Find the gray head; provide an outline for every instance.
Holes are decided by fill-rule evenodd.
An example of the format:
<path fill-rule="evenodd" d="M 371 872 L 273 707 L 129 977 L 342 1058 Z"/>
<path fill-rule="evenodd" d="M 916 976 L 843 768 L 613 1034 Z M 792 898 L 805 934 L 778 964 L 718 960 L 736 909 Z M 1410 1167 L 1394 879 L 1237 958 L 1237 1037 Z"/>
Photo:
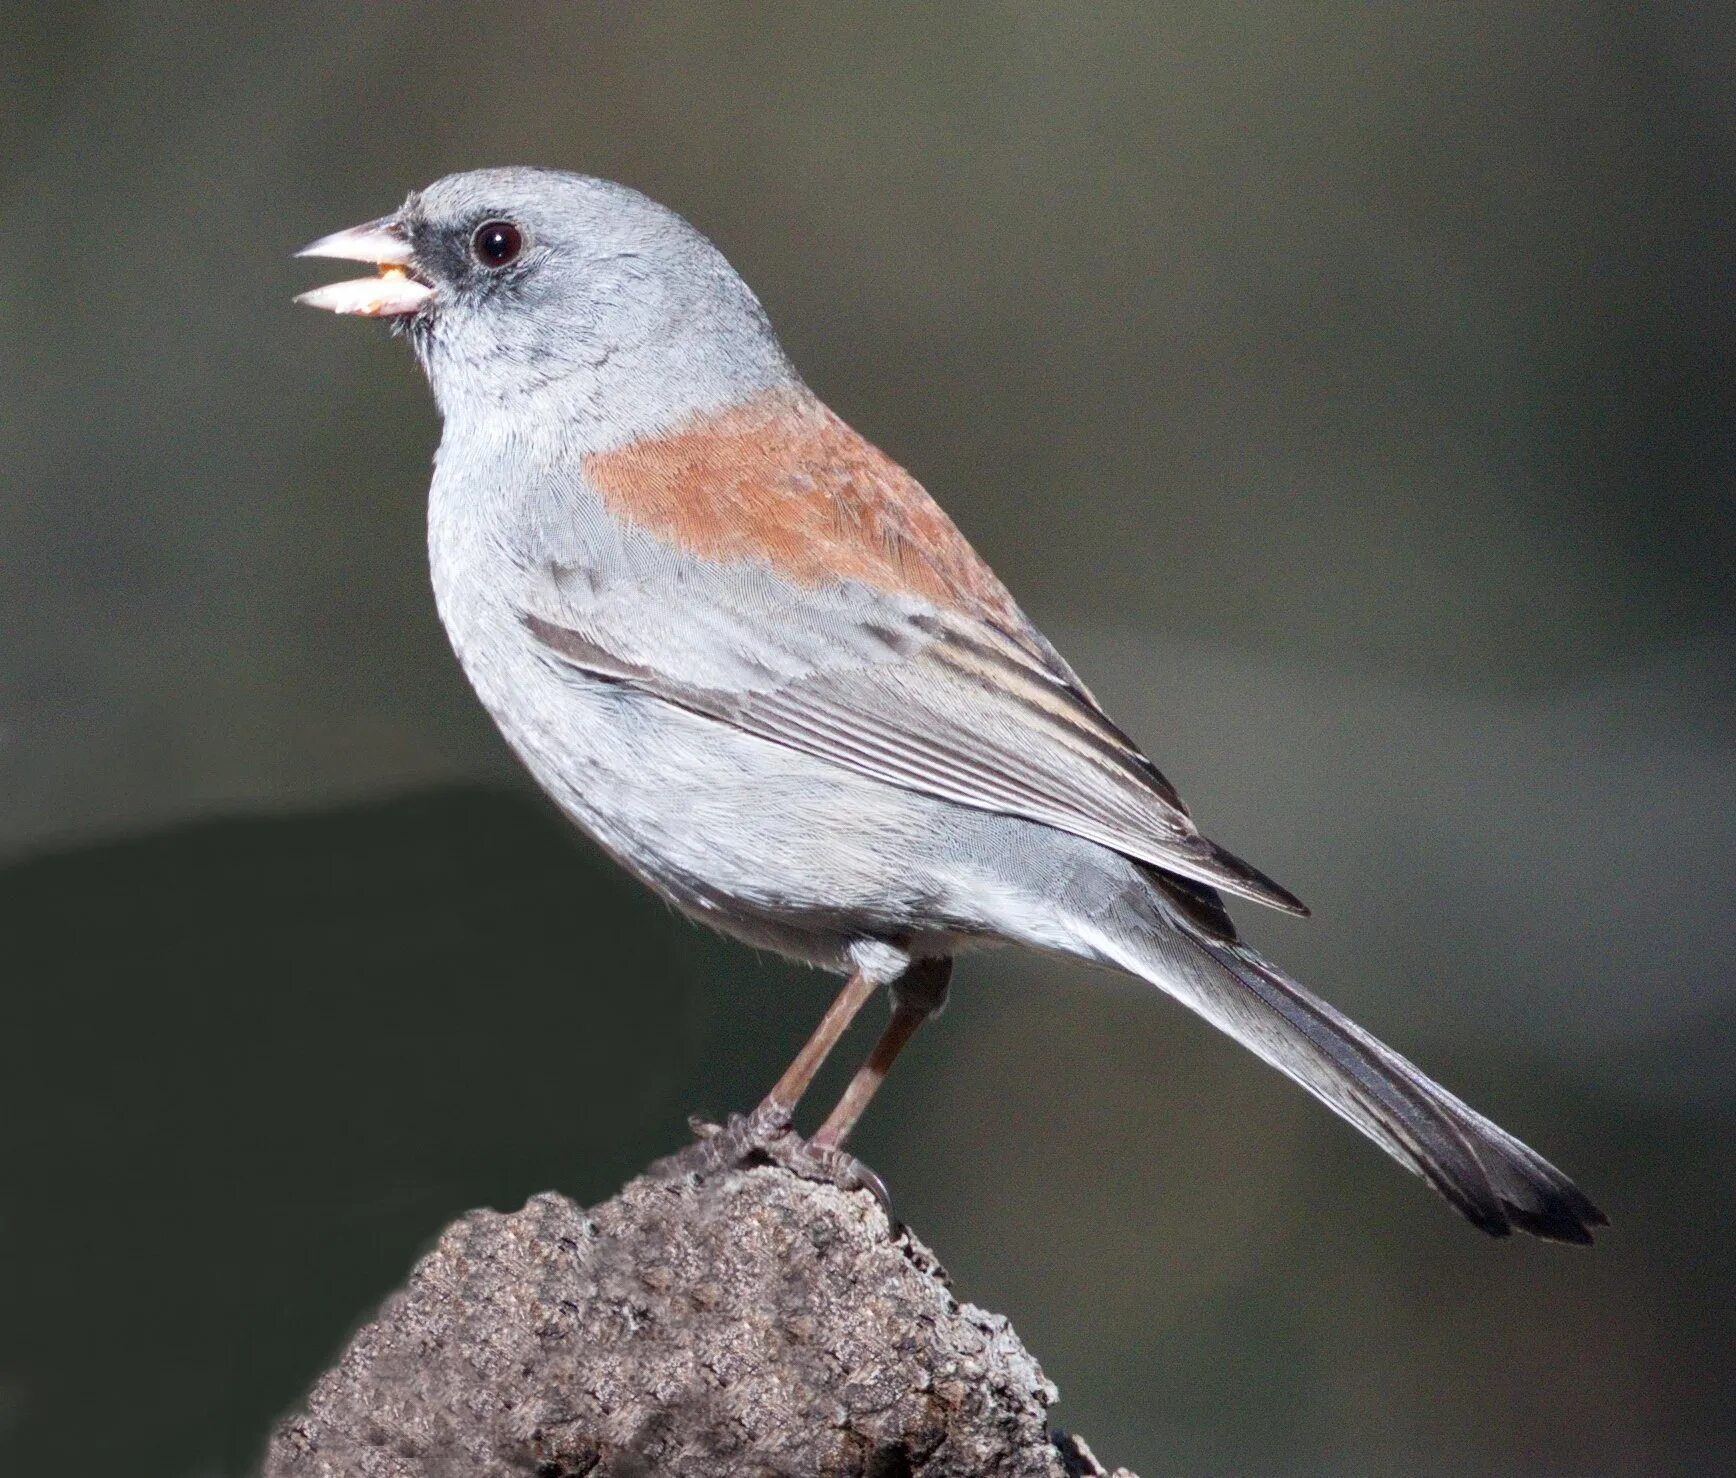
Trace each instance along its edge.
<path fill-rule="evenodd" d="M 714 245 L 678 215 L 626 186 L 566 172 L 517 166 L 452 174 L 411 195 L 392 216 L 315 241 L 300 254 L 375 262 L 383 276 L 316 289 L 299 300 L 335 311 L 389 318 L 408 337 L 429 378 L 443 416 L 473 424 L 533 401 L 539 414 L 559 414 L 585 440 L 597 445 L 659 429 L 690 413 L 729 404 L 794 377 L 758 301 Z"/>

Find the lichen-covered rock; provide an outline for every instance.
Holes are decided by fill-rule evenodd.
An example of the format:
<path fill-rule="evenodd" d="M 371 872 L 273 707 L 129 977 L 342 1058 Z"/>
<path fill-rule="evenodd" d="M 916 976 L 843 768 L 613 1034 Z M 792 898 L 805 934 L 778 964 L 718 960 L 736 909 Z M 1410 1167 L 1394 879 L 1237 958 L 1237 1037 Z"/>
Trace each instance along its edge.
<path fill-rule="evenodd" d="M 1073 1478 L 1104 1473 L 1082 1443 L 1049 1432 L 1045 1414 L 1056 1393 L 1003 1318 L 957 1302 L 932 1254 L 906 1231 L 893 1231 L 876 1200 L 767 1165 L 675 1180 L 642 1178 L 588 1214 L 557 1194 L 538 1195 L 517 1213 L 474 1212 L 449 1227 L 434 1248 L 271 1439 L 266 1478 L 537 1475 L 541 1478 L 875 1475 L 935 1478 Z"/>

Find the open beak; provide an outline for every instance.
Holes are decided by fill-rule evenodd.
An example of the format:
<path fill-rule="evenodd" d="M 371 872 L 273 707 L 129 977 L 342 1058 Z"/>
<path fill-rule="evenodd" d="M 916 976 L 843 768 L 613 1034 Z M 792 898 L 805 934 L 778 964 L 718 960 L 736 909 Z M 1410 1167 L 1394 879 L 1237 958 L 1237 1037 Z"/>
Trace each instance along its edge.
<path fill-rule="evenodd" d="M 319 257 L 370 263 L 380 268 L 376 276 L 333 283 L 298 295 L 294 301 L 337 313 L 373 317 L 401 317 L 418 313 L 432 295 L 433 288 L 413 275 L 411 244 L 395 217 L 387 217 L 320 238 L 297 252 L 297 257 Z"/>

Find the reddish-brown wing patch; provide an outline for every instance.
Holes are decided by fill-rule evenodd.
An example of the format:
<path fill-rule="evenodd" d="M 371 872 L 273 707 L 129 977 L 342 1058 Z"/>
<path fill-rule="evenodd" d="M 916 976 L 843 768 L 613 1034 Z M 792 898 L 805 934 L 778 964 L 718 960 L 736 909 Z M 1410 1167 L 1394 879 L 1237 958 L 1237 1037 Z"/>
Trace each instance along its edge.
<path fill-rule="evenodd" d="M 670 433 L 586 458 L 586 473 L 613 512 L 698 557 L 717 562 L 755 561 L 804 586 L 855 580 L 890 593 L 920 596 L 942 607 L 990 618 L 1012 633 L 1025 624 L 1007 590 L 916 480 L 808 393 L 777 390 L 729 410 L 691 421 Z"/>

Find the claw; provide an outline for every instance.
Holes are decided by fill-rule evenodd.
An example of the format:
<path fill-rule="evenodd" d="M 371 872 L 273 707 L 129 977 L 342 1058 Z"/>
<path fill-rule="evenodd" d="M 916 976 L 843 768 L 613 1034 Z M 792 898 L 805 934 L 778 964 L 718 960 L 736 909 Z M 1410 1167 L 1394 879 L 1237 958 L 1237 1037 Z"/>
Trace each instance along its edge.
<path fill-rule="evenodd" d="M 749 1132 L 768 1141 L 790 1130 L 793 1119 L 793 1107 L 769 1096 L 760 1102 L 747 1117 Z"/>
<path fill-rule="evenodd" d="M 894 1234 L 903 1228 L 894 1211 L 889 1192 L 882 1178 L 863 1162 L 843 1149 L 810 1141 L 799 1141 L 789 1148 L 785 1167 L 807 1178 L 835 1185 L 846 1191 L 867 1190 L 879 1204 Z"/>
<path fill-rule="evenodd" d="M 654 1163 L 645 1173 L 656 1179 L 677 1179 L 690 1175 L 716 1174 L 751 1162 L 757 1157 L 770 1160 L 770 1146 L 789 1132 L 789 1113 L 775 1105 L 769 1112 L 764 1104 L 748 1115 L 731 1114 L 721 1126 L 694 1115 L 689 1118 L 689 1125 L 696 1138 L 693 1144 Z"/>
<path fill-rule="evenodd" d="M 903 1230 L 883 1180 L 855 1156 L 836 1146 L 806 1141 L 792 1131 L 790 1109 L 769 1098 L 747 1115 L 731 1114 L 721 1126 L 694 1115 L 688 1120 L 696 1142 L 656 1162 L 645 1172 L 652 1179 L 671 1180 L 717 1174 L 756 1163 L 777 1165 L 805 1179 L 851 1191 L 868 1190 L 883 1211 L 894 1235 Z"/>

